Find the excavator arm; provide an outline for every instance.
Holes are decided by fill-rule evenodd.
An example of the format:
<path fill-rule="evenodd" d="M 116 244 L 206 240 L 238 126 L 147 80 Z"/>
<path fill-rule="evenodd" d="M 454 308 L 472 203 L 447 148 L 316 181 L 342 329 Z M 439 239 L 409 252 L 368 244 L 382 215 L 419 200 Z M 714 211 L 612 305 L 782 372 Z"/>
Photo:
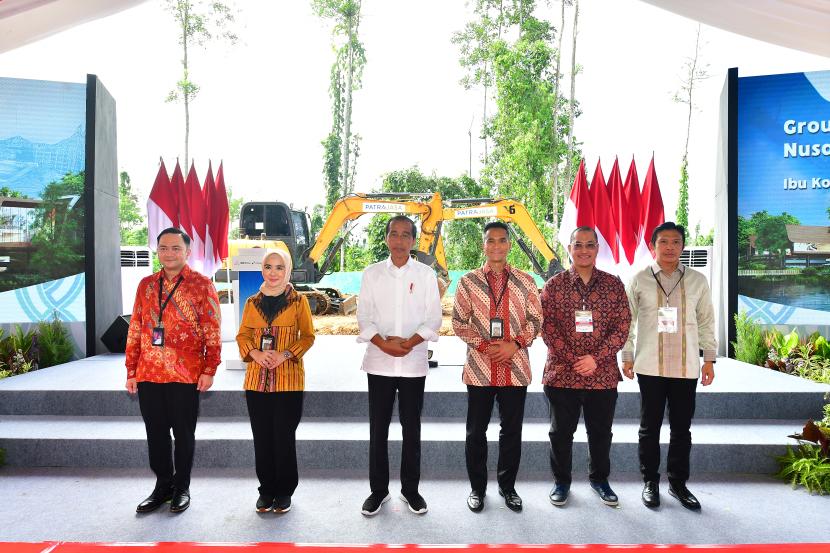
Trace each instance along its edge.
<path fill-rule="evenodd" d="M 421 241 L 428 239 L 432 240 L 436 228 L 440 231 L 440 224 L 442 201 L 440 194 L 379 193 L 381 194 L 352 194 L 337 201 L 330 212 L 313 245 L 309 248 L 304 256 L 318 266 L 321 277 L 325 274 L 341 243 L 349 232 L 344 233 L 333 247 L 329 248 L 345 224 L 369 213 L 392 213 L 419 216 L 422 222 L 422 230 Z M 328 254 L 323 258 L 327 250 Z"/>
<path fill-rule="evenodd" d="M 415 253 L 417 259 L 433 268 L 437 274 L 442 296 L 450 281 L 441 231 L 444 222 L 458 219 L 475 218 L 495 218 L 513 224 L 510 229 L 513 239 L 530 259 L 535 272 L 545 279 L 563 270 L 554 252 L 522 203 L 510 199 L 477 198 L 449 200 L 446 207 L 439 192 L 422 194 L 406 193 L 351 194 L 336 202 L 313 244 L 303 255 L 316 267 L 315 283 L 319 281 L 327 271 L 348 231 L 337 238 L 344 225 L 369 213 L 393 213 L 420 217 L 421 229 Z M 543 267 L 534 252 L 516 232 L 512 226 L 518 226 L 548 263 L 548 267 Z"/>
<path fill-rule="evenodd" d="M 457 199 L 448 201 L 449 207 L 445 207 L 442 212 L 443 220 L 448 220 L 471 218 L 496 218 L 519 227 L 548 263 L 547 268 L 541 265 L 531 249 L 519 235 L 510 227 L 511 235 L 530 260 L 536 273 L 545 280 L 563 270 L 562 266 L 553 250 L 546 240 L 523 204 L 514 200 L 499 198 L 471 198 L 469 199 Z M 435 248 L 443 250 L 440 236 Z"/>

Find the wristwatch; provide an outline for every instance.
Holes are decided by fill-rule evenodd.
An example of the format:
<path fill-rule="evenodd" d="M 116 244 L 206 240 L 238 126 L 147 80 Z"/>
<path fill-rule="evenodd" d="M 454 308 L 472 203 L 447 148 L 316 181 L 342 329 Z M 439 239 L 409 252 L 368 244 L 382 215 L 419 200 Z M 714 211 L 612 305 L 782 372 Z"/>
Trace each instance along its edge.
<path fill-rule="evenodd" d="M 292 356 L 291 352 L 287 350 L 283 352 L 283 356 L 286 360 L 291 358 Z"/>

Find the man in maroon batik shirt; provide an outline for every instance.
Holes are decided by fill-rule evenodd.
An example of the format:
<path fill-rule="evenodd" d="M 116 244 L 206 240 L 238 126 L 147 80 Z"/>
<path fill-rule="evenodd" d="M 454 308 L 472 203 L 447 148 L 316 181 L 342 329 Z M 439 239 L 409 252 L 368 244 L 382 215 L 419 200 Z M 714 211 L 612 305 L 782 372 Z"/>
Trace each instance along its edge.
<path fill-rule="evenodd" d="M 541 335 L 549 350 L 543 377 L 544 390 L 550 405 L 550 455 L 555 484 L 548 497 L 554 506 L 563 506 L 568 498 L 571 482 L 573 436 L 582 410 L 588 435 L 590 484 L 605 504 L 616 506 L 619 500 L 608 483 L 613 420 L 617 396 L 617 385 L 621 378 L 616 355 L 624 345 L 628 335 L 631 317 L 625 289 L 619 278 L 596 268 L 596 259 L 599 246 L 597 234 L 592 227 L 578 227 L 571 235 L 568 251 L 572 260 L 571 269 L 553 276 L 542 289 L 541 300 L 544 319 Z"/>

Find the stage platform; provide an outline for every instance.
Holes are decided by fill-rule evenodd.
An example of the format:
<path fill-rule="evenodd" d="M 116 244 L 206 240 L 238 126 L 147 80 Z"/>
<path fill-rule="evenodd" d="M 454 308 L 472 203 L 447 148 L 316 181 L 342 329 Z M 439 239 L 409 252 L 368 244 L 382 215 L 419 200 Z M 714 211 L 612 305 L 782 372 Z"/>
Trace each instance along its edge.
<path fill-rule="evenodd" d="M 0 447 L 7 451 L 7 464 L 20 467 L 142 467 L 146 465 L 145 435 L 136 399 L 124 392 L 124 356 L 110 353 L 0 381 Z M 709 473 L 773 473 L 776 468 L 773 457 L 782 453 L 790 434 L 800 430 L 806 419 L 820 417 L 824 394 L 830 387 L 728 359 L 718 360 L 714 385 L 699 389 L 693 435 L 692 463 L 695 471 Z M 306 358 L 307 388 L 303 420 L 298 430 L 298 455 L 301 466 L 311 469 L 352 469 L 365 465 L 368 439 L 366 376 L 359 368 L 364 347 L 351 336 L 320 336 Z M 461 378 L 466 346 L 456 337 L 442 337 L 435 350 L 440 365 L 427 376 L 422 434 L 424 475 L 464 475 L 466 393 Z M 253 448 L 242 388 L 243 371 L 229 370 L 220 365 L 213 389 L 203 396 L 197 435 L 196 467 L 215 468 L 252 467 Z M 523 436 L 523 469 L 542 472 L 548 468 L 548 409 L 540 381 L 547 348 L 538 339 L 530 349 L 535 379 L 529 390 Z M 614 426 L 613 464 L 617 471 L 636 471 L 639 394 L 636 381 L 622 381 Z M 587 461 L 587 440 L 583 425 L 579 425 L 574 450 L 574 467 L 584 467 Z M 398 465 L 400 426 L 394 423 L 390 431 L 392 467 Z M 493 465 L 498 437 L 497 413 L 487 435 Z M 223 359 L 237 359 L 235 342 L 223 346 Z M 662 442 L 667 443 L 669 430 L 665 427 Z"/>
<path fill-rule="evenodd" d="M 136 400 L 124 391 L 124 355 L 102 355 L 0 381 L 0 448 L 7 450 L 7 467 L 0 469 L 0 520 L 4 520 L 1 540 L 283 542 L 316 543 L 758 543 L 827 541 L 823 525 L 803 525 L 828 509 L 828 497 L 812 496 L 773 479 L 774 460 L 808 417 L 818 417 L 828 387 L 728 359 L 719 359 L 714 385 L 700 389 L 693 436 L 691 488 L 703 502 L 702 514 L 686 511 L 662 489 L 663 507 L 652 513 L 639 500 L 641 485 L 636 458 L 638 399 L 637 382 L 622 381 L 615 423 L 611 481 L 621 500 L 620 508 L 604 507 L 587 484 L 587 442 L 582 424 L 576 434 L 572 496 L 564 509 L 554 508 L 546 498 L 552 482 L 548 460 L 547 407 L 540 383 L 546 348 L 539 340 L 531 348 L 534 377 L 527 403 L 521 467 L 517 487 L 526 504 L 523 514 L 510 513 L 498 496 L 493 473 L 484 513 L 472 514 L 464 503 L 469 490 L 464 461 L 466 394 L 460 377 L 466 346 L 455 337 L 442 337 L 435 352 L 441 364 L 427 376 L 424 413 L 421 491 L 429 503 L 427 516 L 414 516 L 396 496 L 401 431 L 395 422 L 389 432 L 393 499 L 375 519 L 362 518 L 358 510 L 368 491 L 368 430 L 365 374 L 359 370 L 363 349 L 352 336 L 320 336 L 308 355 L 304 416 L 297 433 L 300 480 L 292 511 L 283 516 L 255 514 L 256 486 L 252 444 L 242 388 L 243 372 L 219 368 L 213 390 L 203 395 L 192 486 L 193 506 L 179 517 L 164 511 L 142 516 L 134 515 L 135 504 L 151 490 L 154 480 L 147 466 L 145 435 Z M 488 435 L 491 472 L 495 471 L 498 427 L 496 413 Z M 224 344 L 225 359 L 236 359 L 235 343 Z M 669 429 L 663 432 L 664 458 Z"/>

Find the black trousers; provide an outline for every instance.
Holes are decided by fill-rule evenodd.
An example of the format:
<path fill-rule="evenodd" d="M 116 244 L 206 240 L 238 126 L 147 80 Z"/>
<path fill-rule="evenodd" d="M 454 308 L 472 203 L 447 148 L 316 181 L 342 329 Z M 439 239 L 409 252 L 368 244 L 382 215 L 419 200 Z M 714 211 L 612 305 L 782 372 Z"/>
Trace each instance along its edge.
<path fill-rule="evenodd" d="M 157 479 L 156 490 L 166 490 L 172 487 L 182 490 L 189 489 L 195 446 L 195 432 L 199 407 L 199 394 L 195 384 L 138 382 L 139 405 L 146 429 L 150 466 Z M 170 436 L 171 428 L 175 439 L 175 451 Z"/>
<path fill-rule="evenodd" d="M 612 426 L 618 394 L 616 388 L 599 390 L 572 389 L 544 386 L 544 391 L 549 403 L 550 413 L 550 427 L 549 436 L 551 445 L 550 454 L 551 467 L 556 483 L 570 485 L 572 478 L 572 459 L 573 437 L 582 412 L 584 418 L 588 439 L 589 457 L 589 478 L 591 482 L 601 483 L 607 482 L 610 472 L 610 451 L 612 440 Z"/>
<path fill-rule="evenodd" d="M 497 480 L 500 490 L 514 490 L 521 457 L 522 427 L 527 387 L 523 386 L 468 386 L 468 409 L 467 413 L 465 453 L 467 469 L 472 489 L 482 493 L 486 493 L 487 481 L 487 465 L 488 449 L 486 433 L 491 417 L 495 400 L 497 401 L 500 419 L 499 452 L 497 467 Z"/>
<path fill-rule="evenodd" d="M 402 428 L 402 442 L 400 476 L 402 494 L 407 495 L 417 493 L 420 479 L 421 438 L 421 415 L 423 404 L 425 377 L 391 377 L 368 374 L 368 394 L 370 425 L 369 463 L 370 487 L 373 493 L 388 494 L 389 480 L 388 435 L 395 399 L 397 392 L 399 420 Z"/>
<path fill-rule="evenodd" d="M 639 432 L 639 451 L 640 468 L 644 481 L 659 481 L 660 449 L 660 433 L 666 408 L 668 407 L 670 430 L 670 439 L 667 458 L 667 475 L 670 483 L 684 483 L 689 479 L 690 465 L 691 439 L 690 427 L 694 414 L 697 379 L 660 377 L 638 374 L 638 379 L 641 395 L 641 420 Z"/>
<path fill-rule="evenodd" d="M 256 472 L 260 485 L 258 489 L 260 494 L 269 497 L 292 496 L 298 484 L 298 473 L 296 453 L 296 431 L 302 415 L 303 399 L 303 391 L 269 392 L 246 391 L 246 401 L 253 434 Z"/>

